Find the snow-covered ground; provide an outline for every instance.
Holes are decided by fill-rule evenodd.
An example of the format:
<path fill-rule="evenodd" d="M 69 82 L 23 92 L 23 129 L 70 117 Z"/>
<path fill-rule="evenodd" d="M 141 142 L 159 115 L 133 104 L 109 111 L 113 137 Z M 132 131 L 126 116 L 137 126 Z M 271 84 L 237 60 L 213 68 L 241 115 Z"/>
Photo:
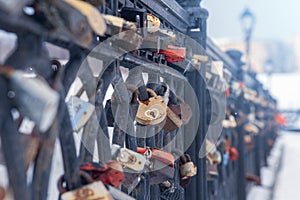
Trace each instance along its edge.
<path fill-rule="evenodd" d="M 271 199 L 276 200 L 293 200 L 300 199 L 299 195 L 300 167 L 300 160 L 298 159 L 300 154 L 300 133 L 287 132 L 283 132 L 277 141 L 274 147 L 268 160 L 269 166 L 262 168 L 261 172 L 262 176 L 262 186 L 255 186 L 249 193 L 247 200 L 267 200 Z"/>

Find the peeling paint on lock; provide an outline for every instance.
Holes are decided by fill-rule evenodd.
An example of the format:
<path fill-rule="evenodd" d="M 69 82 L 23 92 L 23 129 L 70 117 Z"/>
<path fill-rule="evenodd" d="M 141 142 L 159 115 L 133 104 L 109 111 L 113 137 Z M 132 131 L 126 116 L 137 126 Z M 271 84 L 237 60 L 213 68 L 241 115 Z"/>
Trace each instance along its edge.
<path fill-rule="evenodd" d="M 107 190 L 103 183 L 101 181 L 97 181 L 97 182 L 92 183 L 75 190 L 64 193 L 61 197 L 62 200 L 113 200 L 113 199 L 110 194 Z"/>
<path fill-rule="evenodd" d="M 128 149 L 124 148 L 119 148 L 121 147 L 117 145 L 113 145 L 112 148 L 112 153 L 114 158 L 124 166 L 128 168 L 137 172 L 140 172 L 144 170 L 146 162 L 146 158 L 142 155 L 138 153 Z"/>

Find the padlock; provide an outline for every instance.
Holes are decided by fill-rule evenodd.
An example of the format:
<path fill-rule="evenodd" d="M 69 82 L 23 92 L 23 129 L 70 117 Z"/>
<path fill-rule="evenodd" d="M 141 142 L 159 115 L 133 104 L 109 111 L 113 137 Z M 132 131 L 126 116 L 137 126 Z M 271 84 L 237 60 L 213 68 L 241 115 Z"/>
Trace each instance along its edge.
<path fill-rule="evenodd" d="M 124 179 L 124 175 L 123 170 L 121 165 L 116 161 L 111 160 L 104 164 L 102 163 L 86 163 L 80 166 L 80 170 L 87 172 L 95 181 L 99 181 L 99 180 L 106 185 L 110 185 L 114 187 L 119 187 L 122 183 Z"/>
<path fill-rule="evenodd" d="M 62 200 L 101 200 L 113 200 L 112 196 L 110 194 L 103 183 L 101 181 L 97 181 L 95 182 L 89 174 L 83 171 L 80 171 L 80 175 L 83 181 L 86 185 L 71 191 L 67 191 L 65 187 L 63 186 L 65 181 L 63 176 L 59 179 L 58 183 L 58 187 L 61 197 Z"/>
<path fill-rule="evenodd" d="M 182 100 L 181 98 L 177 97 L 176 98 L 179 103 L 175 104 L 169 104 L 167 110 L 167 116 L 166 121 L 163 128 L 164 128 L 165 131 L 169 132 L 174 130 L 182 126 L 182 125 L 186 125 L 188 123 L 192 116 L 192 111 L 189 105 Z"/>
<path fill-rule="evenodd" d="M 209 163 L 207 161 L 206 165 L 207 171 L 206 169 L 207 173 L 207 179 L 208 181 L 212 181 L 217 179 L 219 175 L 217 168 L 217 166 Z"/>
<path fill-rule="evenodd" d="M 181 156 L 180 155 L 179 162 L 179 167 L 181 179 L 180 181 L 180 185 L 185 188 L 186 187 L 188 186 L 191 180 L 191 177 L 196 175 L 197 173 L 197 168 L 192 161 L 190 156 L 188 155 L 190 154 L 185 154 Z"/>
<path fill-rule="evenodd" d="M 113 158 L 117 160 L 122 165 L 136 172 L 141 172 L 144 170 L 146 162 L 146 160 L 144 156 L 138 153 L 133 151 L 126 148 L 122 148 L 119 146 L 114 144 L 113 146 L 112 144 L 112 152 Z"/>
<path fill-rule="evenodd" d="M 87 122 L 90 118 L 95 110 L 95 106 L 75 96 L 71 96 L 67 103 L 67 107 L 70 115 L 72 127 L 74 131 L 78 132 Z"/>
<path fill-rule="evenodd" d="M 160 27 L 161 23 L 159 19 L 160 18 L 158 18 L 155 16 L 151 14 L 147 13 L 147 19 L 148 25 L 147 29 L 149 33 L 153 33 L 158 31 Z"/>
<path fill-rule="evenodd" d="M 146 157 L 147 161 L 147 169 L 149 170 L 150 176 L 150 183 L 151 185 L 158 184 L 173 178 L 174 176 L 175 169 L 174 168 L 174 164 L 175 160 L 173 155 L 169 153 L 159 149 L 153 148 L 142 148 L 138 147 L 137 152 L 144 155 Z"/>
<path fill-rule="evenodd" d="M 137 113 L 135 118 L 136 122 L 142 125 L 157 125 L 161 123 L 166 119 L 167 113 L 167 106 L 162 97 L 157 95 L 154 91 L 148 88 L 147 87 L 147 92 L 152 96 L 146 101 L 142 101 L 144 102 L 139 101 L 139 105 Z"/>
<path fill-rule="evenodd" d="M 90 26 L 95 33 L 101 36 L 104 36 L 107 27 L 104 19 L 96 7 L 95 7 L 90 4 L 83 1 L 73 0 L 64 0 L 73 7 L 80 11 L 87 19 Z"/>
<path fill-rule="evenodd" d="M 110 194 L 114 200 L 134 200 L 136 199 L 132 197 L 113 187 L 109 186 L 108 185 L 108 190 Z"/>
<path fill-rule="evenodd" d="M 113 200 L 113 199 L 109 192 L 101 181 L 96 181 L 98 182 L 91 183 L 75 190 L 64 193 L 61 197 L 62 200 Z"/>
<path fill-rule="evenodd" d="M 9 93 L 10 97 L 15 99 L 18 108 L 22 116 L 26 116 L 35 122 L 41 132 L 47 131 L 52 124 L 55 118 L 58 109 L 59 101 L 59 96 L 57 92 L 50 88 L 46 81 L 39 77 L 28 77 L 27 74 L 19 70 L 15 70 L 12 68 L 6 66 L 0 67 L 0 74 L 3 74 L 9 78 L 11 91 Z"/>
<path fill-rule="evenodd" d="M 172 63 L 176 62 L 180 62 L 184 61 L 184 60 L 186 56 L 186 48 L 184 47 L 179 47 L 171 45 L 168 45 L 166 49 L 160 49 L 159 54 L 161 54 L 165 55 L 166 62 L 167 61 Z"/>
<path fill-rule="evenodd" d="M 207 155 L 206 157 L 208 162 L 212 165 L 216 164 L 220 164 L 222 161 L 222 157 L 220 152 L 218 151 L 217 150 L 216 145 L 211 142 L 212 141 L 206 140 L 206 151 Z"/>
<path fill-rule="evenodd" d="M 151 50 L 158 53 L 160 49 L 161 50 L 165 50 L 169 47 L 167 46 L 174 44 L 176 41 L 176 34 L 170 30 L 163 29 L 159 29 L 159 30 L 153 33 L 148 33 L 146 38 L 145 36 L 144 40 L 143 38 L 143 42 L 141 46 L 141 49 L 146 49 Z"/>
<path fill-rule="evenodd" d="M 110 15 L 103 15 L 104 18 L 106 22 L 107 26 L 106 34 L 109 35 L 115 35 L 120 33 L 123 31 L 131 30 L 135 30 L 137 29 L 135 24 L 132 22 L 127 21 L 122 18 Z"/>
<path fill-rule="evenodd" d="M 181 166 L 180 167 L 180 172 L 183 180 L 184 179 L 185 179 L 189 177 L 195 176 L 197 173 L 197 168 L 194 164 L 193 162 L 188 162 L 186 163 Z"/>

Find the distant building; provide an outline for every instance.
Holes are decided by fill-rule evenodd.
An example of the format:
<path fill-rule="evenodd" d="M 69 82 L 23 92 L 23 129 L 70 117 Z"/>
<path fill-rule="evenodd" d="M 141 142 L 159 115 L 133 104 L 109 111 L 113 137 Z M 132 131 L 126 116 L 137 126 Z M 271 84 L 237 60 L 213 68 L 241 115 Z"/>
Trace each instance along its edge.
<path fill-rule="evenodd" d="M 282 42 L 278 41 L 268 40 L 261 41 L 257 40 L 252 42 L 250 52 L 250 61 L 252 70 L 258 73 L 287 73 L 291 72 L 300 71 L 300 37 Z M 222 50 L 237 49 L 243 52 L 245 51 L 245 44 L 243 41 L 239 41 L 226 39 L 215 39 L 214 41 L 220 46 Z M 246 56 L 243 57 L 244 61 L 246 61 Z"/>

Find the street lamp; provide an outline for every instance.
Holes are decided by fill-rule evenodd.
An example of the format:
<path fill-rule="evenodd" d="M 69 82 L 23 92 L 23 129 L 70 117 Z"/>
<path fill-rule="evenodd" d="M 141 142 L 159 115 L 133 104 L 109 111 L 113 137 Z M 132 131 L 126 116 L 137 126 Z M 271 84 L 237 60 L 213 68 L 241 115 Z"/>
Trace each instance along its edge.
<path fill-rule="evenodd" d="M 243 31 L 245 35 L 246 51 L 247 59 L 247 63 L 248 69 L 251 69 L 250 58 L 249 60 L 250 46 L 250 42 L 251 38 L 255 23 L 255 17 L 254 15 L 249 8 L 246 7 L 240 16 L 240 19 Z"/>

